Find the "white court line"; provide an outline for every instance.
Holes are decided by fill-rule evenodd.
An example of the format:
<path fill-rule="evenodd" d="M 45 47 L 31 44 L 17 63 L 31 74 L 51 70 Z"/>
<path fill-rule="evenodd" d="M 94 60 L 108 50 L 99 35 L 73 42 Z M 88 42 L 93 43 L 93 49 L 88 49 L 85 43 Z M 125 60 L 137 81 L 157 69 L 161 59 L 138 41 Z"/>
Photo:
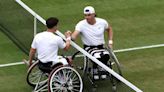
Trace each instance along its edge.
<path fill-rule="evenodd" d="M 144 49 L 155 48 L 160 47 L 164 47 L 164 44 L 160 44 L 156 45 L 153 45 L 140 47 L 130 48 L 117 50 L 114 50 L 115 53 L 124 52 L 132 51 Z M 11 66 L 24 64 L 26 63 L 22 62 L 17 62 L 15 63 L 1 64 L 0 63 L 0 68 L 3 67 Z M 82 57 L 84 55 L 77 55 L 77 57 Z"/>
<path fill-rule="evenodd" d="M 117 53 L 118 52 L 124 52 L 131 51 L 144 49 L 155 48 L 160 47 L 164 47 L 164 44 L 159 44 L 155 45 L 152 45 L 139 47 L 131 48 L 123 49 L 117 50 L 115 50 L 113 51 Z"/>
<path fill-rule="evenodd" d="M 139 47 L 130 48 L 124 49 L 114 50 L 113 52 L 115 53 L 126 52 L 138 50 L 147 49 L 151 48 L 164 47 L 164 44 L 159 44 L 155 45 L 152 45 Z M 84 55 L 77 55 L 77 57 L 82 57 Z"/>
<path fill-rule="evenodd" d="M 15 62 L 17 63 L 12 63 L 4 64 L 0 64 L 0 68 L 3 67 L 12 66 L 17 65 L 26 64 L 23 62 Z"/>

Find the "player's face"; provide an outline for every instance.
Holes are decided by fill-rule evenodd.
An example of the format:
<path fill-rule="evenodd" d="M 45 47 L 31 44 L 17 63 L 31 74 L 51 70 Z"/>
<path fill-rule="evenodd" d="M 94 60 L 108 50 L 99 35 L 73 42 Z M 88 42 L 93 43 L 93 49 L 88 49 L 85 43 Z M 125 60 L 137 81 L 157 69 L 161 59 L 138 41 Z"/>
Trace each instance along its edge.
<path fill-rule="evenodd" d="M 88 22 L 92 22 L 94 20 L 95 16 L 95 14 L 84 14 L 85 18 Z"/>

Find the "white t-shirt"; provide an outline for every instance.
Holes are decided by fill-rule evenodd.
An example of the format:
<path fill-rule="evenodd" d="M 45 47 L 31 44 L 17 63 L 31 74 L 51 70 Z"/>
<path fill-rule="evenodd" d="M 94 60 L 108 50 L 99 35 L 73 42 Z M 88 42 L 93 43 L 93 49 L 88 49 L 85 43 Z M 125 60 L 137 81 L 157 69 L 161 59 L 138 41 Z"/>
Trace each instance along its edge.
<path fill-rule="evenodd" d="M 62 39 L 62 38 L 56 35 L 51 32 L 46 31 L 44 32 L 38 33 L 34 38 L 33 42 L 32 43 L 31 47 L 37 50 L 38 58 L 41 62 L 45 63 L 48 62 L 53 61 L 53 63 L 57 62 L 58 60 L 57 56 L 58 54 L 58 48 L 62 48 L 61 49 L 65 48 L 66 44 L 65 43 Z"/>
<path fill-rule="evenodd" d="M 108 27 L 109 29 L 109 26 L 106 20 L 105 20 L 101 18 L 94 18 L 96 19 L 96 23 L 94 25 L 90 25 L 87 21 L 86 19 L 85 19 L 81 21 L 76 25 L 75 30 L 79 31 L 81 34 L 81 36 L 83 44 L 91 46 L 91 45 L 93 46 L 105 44 L 104 36 L 104 32 Z"/>

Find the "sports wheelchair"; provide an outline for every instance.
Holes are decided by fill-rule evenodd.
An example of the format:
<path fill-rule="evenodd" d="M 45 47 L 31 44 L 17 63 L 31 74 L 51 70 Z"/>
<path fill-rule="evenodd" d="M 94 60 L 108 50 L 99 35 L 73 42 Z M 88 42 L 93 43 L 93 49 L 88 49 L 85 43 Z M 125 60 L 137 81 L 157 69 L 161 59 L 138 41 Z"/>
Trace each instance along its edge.
<path fill-rule="evenodd" d="M 38 64 L 39 61 L 37 60 L 32 64 L 28 70 L 27 75 L 27 83 L 33 87 L 34 87 L 34 92 L 82 92 L 83 90 L 83 83 L 82 79 L 83 79 L 86 77 L 88 78 L 92 85 L 93 90 L 91 91 L 96 91 L 97 86 L 96 82 L 100 80 L 110 80 L 112 85 L 112 91 L 115 92 L 116 92 L 117 89 L 116 84 L 120 82 L 119 80 L 118 80 L 113 76 L 109 73 L 103 70 L 103 68 L 99 66 L 97 66 L 98 74 L 99 78 L 94 78 L 93 65 L 94 64 L 92 60 L 91 60 L 86 56 L 84 56 L 84 60 L 83 64 L 78 64 L 74 66 L 68 62 L 66 62 L 70 60 L 66 59 L 67 58 L 63 56 L 59 56 L 58 59 L 59 59 L 59 63 L 55 64 L 56 65 L 54 69 L 49 73 L 43 71 L 39 69 Z M 106 65 L 122 76 L 122 73 L 120 68 L 120 64 L 117 59 L 117 58 L 112 50 L 113 49 L 107 48 L 104 49 L 109 53 L 110 57 L 108 61 L 107 59 L 107 63 Z M 80 53 L 81 52 L 77 51 L 70 57 L 68 57 L 72 60 L 76 60 L 75 59 Z M 81 77 L 79 73 L 79 72 L 75 71 L 78 69 L 78 71 L 82 72 L 82 78 Z M 108 76 L 104 77 L 101 77 L 102 73 L 103 75 L 104 73 Z M 60 62 L 64 60 L 64 64 Z M 81 58 L 80 60 L 82 60 Z M 79 63 L 78 61 L 77 63 Z M 104 71 L 101 71 L 102 70 Z"/>
<path fill-rule="evenodd" d="M 28 70 L 27 74 L 27 78 L 26 79 L 28 84 L 35 88 L 34 89 L 33 92 L 82 92 L 83 88 L 83 82 L 80 75 L 73 67 L 70 62 L 70 59 L 67 58 L 63 56 L 58 56 L 58 63 L 55 64 L 54 68 L 52 68 L 51 72 L 48 72 L 41 69 L 40 68 L 38 65 L 39 65 L 39 60 L 37 60 L 32 64 Z"/>
<path fill-rule="evenodd" d="M 97 85 L 96 83 L 97 81 L 110 80 L 112 84 L 112 91 L 115 92 L 117 91 L 117 87 L 116 84 L 120 82 L 120 81 L 105 70 L 104 71 L 103 67 L 97 65 L 96 67 L 97 71 L 97 75 L 95 78 L 95 71 L 94 73 L 95 66 L 96 64 L 86 56 L 84 56 L 84 60 L 83 58 L 84 62 L 82 66 L 77 65 L 79 66 L 76 67 L 80 70 L 82 70 L 82 78 L 83 80 L 86 76 L 87 77 L 92 85 L 92 90 L 93 92 L 96 91 Z M 108 53 L 109 55 L 109 59 L 105 59 L 106 61 L 106 65 L 110 68 L 112 69 L 120 75 L 122 76 L 122 73 L 120 64 L 112 49 L 108 48 L 104 47 L 106 48 L 101 49 L 96 51 L 95 47 L 94 50 L 95 51 L 88 51 L 91 55 L 96 57 L 97 56 L 93 54 L 97 53 L 96 54 L 98 53 L 96 52 L 100 53 L 98 52 L 103 53 Z M 72 58 L 74 61 L 75 57 L 77 57 L 78 56 L 80 52 L 78 50 L 76 53 L 75 52 L 73 56 L 72 54 Z M 96 58 L 100 61 L 102 60 L 100 58 Z"/>

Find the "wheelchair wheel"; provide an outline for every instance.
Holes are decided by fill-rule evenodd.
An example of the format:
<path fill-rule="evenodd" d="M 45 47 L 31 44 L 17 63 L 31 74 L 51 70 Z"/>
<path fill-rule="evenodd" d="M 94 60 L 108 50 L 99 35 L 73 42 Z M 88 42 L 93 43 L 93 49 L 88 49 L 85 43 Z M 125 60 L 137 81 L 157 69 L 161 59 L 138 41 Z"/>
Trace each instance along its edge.
<path fill-rule="evenodd" d="M 82 92 L 83 87 L 83 83 L 81 77 L 77 71 L 73 68 L 68 66 L 69 67 L 65 66 L 62 66 L 58 67 L 59 68 L 53 70 L 50 75 L 49 78 L 48 86 L 49 88 L 49 92 Z"/>
<path fill-rule="evenodd" d="M 45 83 L 47 81 L 48 75 L 44 74 L 43 73 L 38 67 L 37 64 L 38 66 L 38 61 L 36 61 L 36 62 L 32 64 L 28 70 L 26 80 L 29 85 L 33 87 L 35 87 L 38 82 L 39 81 L 39 83 Z M 40 82 L 39 79 L 41 75 L 42 77 L 42 79 L 40 79 Z"/>
<path fill-rule="evenodd" d="M 111 57 L 110 61 L 112 62 L 110 62 L 112 66 L 111 68 L 120 75 L 123 76 L 121 69 L 121 66 L 117 58 L 112 50 L 112 49 L 107 48 L 107 49 L 111 56 Z"/>

